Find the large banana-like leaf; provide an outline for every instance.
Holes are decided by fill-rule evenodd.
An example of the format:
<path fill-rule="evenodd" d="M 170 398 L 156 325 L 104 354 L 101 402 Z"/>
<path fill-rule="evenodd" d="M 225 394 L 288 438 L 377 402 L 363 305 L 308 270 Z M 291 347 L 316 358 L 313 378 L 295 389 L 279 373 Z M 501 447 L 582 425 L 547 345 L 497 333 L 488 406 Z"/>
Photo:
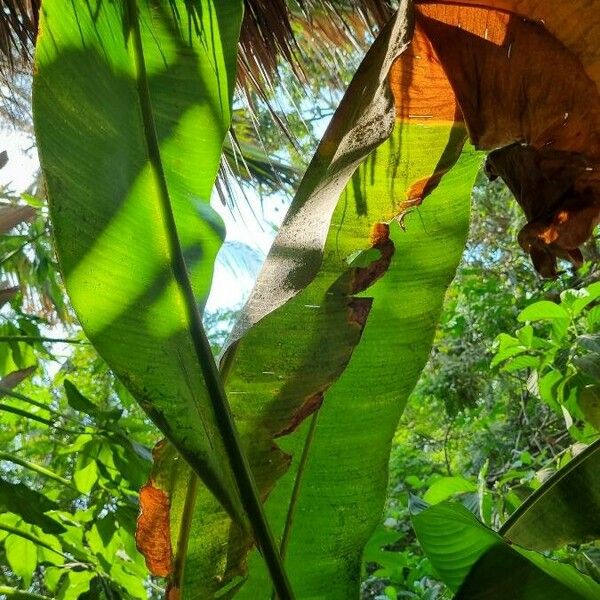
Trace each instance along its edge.
<path fill-rule="evenodd" d="M 299 597 L 358 598 L 362 549 L 379 521 L 387 491 L 387 467 L 393 434 L 408 397 L 428 357 L 445 290 L 452 278 L 461 255 L 468 225 L 470 189 L 481 159 L 477 153 L 467 149 L 452 173 L 446 176 L 418 213 L 411 214 L 406 220 L 406 232 L 395 221 L 390 224 L 390 237 L 395 249 L 388 271 L 365 293 L 374 299 L 360 345 L 354 352 L 346 370 L 325 394 L 323 405 L 316 416 L 290 437 L 280 439 L 281 448 L 294 456 L 295 462 L 267 500 L 267 512 L 275 528 L 287 537 L 286 565 Z M 387 168 L 386 145 L 376 151 L 374 183 L 369 183 L 369 164 L 359 170 L 369 206 L 376 207 L 378 198 L 384 198 L 388 179 L 377 177 L 377 164 Z M 256 562 L 250 567 L 250 581 L 242 590 L 242 597 L 258 597 L 268 581 Z M 348 188 L 338 210 L 338 217 L 346 207 L 346 220 L 359 219 L 354 211 L 355 197 Z M 435 147 L 436 132 L 434 127 L 424 141 L 414 163 L 426 164 L 426 149 Z M 410 137 L 415 133 L 408 128 L 402 133 Z M 399 151 L 408 148 L 397 140 Z M 396 179 L 402 186 L 403 175 Z"/>
<path fill-rule="evenodd" d="M 413 515 L 413 524 L 420 544 L 440 577 L 456 594 L 456 600 L 472 600 L 476 599 L 503 600 L 509 598 L 517 600 L 540 600 L 552 598 L 560 598 L 566 600 L 593 600 L 600 597 L 600 585 L 571 566 L 547 558 L 537 553 L 506 543 L 499 535 L 485 527 L 461 504 L 445 502 L 425 509 Z"/>
<path fill-rule="evenodd" d="M 456 104 L 444 96 L 449 87 L 435 60 L 419 62 L 419 53 L 431 51 L 421 34 L 394 67 L 392 62 L 406 47 L 410 18 L 406 3 L 369 52 L 334 118 L 301 185 L 223 363 L 229 397 L 262 494 L 271 493 L 265 506 L 283 541 L 283 548 L 297 597 L 351 598 L 358 595 L 361 552 L 380 516 L 386 492 L 387 465 L 392 435 L 406 400 L 428 356 L 444 294 L 460 259 L 468 225 L 470 190 L 482 157 L 470 147 L 460 156 L 466 137 L 465 128 L 455 120 Z M 223 528 L 208 497 L 202 497 L 195 514 L 212 514 L 209 528 L 194 530 L 187 562 L 194 561 L 195 548 L 208 540 L 207 529 L 221 538 L 220 584 L 237 585 L 230 577 L 241 570 L 232 568 L 248 543 L 231 528 L 223 538 Z M 242 597 L 269 598 L 271 587 L 257 552 L 250 561 L 250 578 L 240 590 Z M 405 231 L 395 218 L 403 213 L 407 200 L 428 195 L 424 209 L 406 218 Z M 431 94 L 417 95 L 426 80 L 434 86 Z M 207 553 L 220 546 L 211 535 Z M 302 423 L 323 404 L 316 419 Z M 357 164 L 368 156 L 356 173 Z"/>
<path fill-rule="evenodd" d="M 220 425 L 222 408 L 211 401 L 205 377 L 208 365 L 197 358 L 210 356 L 200 324 L 196 302 L 203 304 L 210 287 L 213 262 L 222 240 L 222 224 L 208 205 L 219 162 L 223 140 L 229 126 L 238 36 L 242 12 L 242 0 L 154 0 L 135 2 L 46 0 L 42 8 L 34 84 L 35 129 L 45 178 L 59 259 L 69 296 L 87 336 L 161 429 L 232 514 L 243 520 Z"/>
<path fill-rule="evenodd" d="M 533 550 L 543 551 L 560 548 L 568 544 L 588 542 L 600 538 L 600 480 L 598 476 L 600 469 L 600 440 L 587 448 L 549 479 L 524 502 L 510 517 L 500 530 L 500 534 L 512 542 Z"/>

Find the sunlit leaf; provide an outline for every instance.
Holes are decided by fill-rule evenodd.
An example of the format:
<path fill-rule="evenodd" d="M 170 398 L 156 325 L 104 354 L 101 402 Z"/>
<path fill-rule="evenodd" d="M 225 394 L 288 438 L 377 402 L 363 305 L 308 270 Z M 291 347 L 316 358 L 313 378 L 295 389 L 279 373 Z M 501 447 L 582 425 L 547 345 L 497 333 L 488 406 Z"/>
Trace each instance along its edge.
<path fill-rule="evenodd" d="M 434 482 L 427 490 L 422 499 L 429 504 L 436 504 L 445 500 L 456 494 L 472 492 L 477 492 L 477 486 L 472 482 L 460 477 L 442 477 Z"/>
<path fill-rule="evenodd" d="M 518 317 L 518 320 L 522 322 L 530 321 L 551 320 L 564 320 L 568 321 L 570 317 L 569 313 L 560 305 L 550 301 L 543 300 L 530 305 L 521 312 Z"/>
<path fill-rule="evenodd" d="M 89 494 L 96 483 L 98 479 L 98 470 L 96 461 L 92 460 L 76 470 L 73 475 L 73 480 L 78 491 L 84 494 Z"/>
<path fill-rule="evenodd" d="M 402 50 L 405 33 L 395 42 L 388 39 L 405 16 L 405 5 L 368 53 L 320 145 L 272 249 L 234 338 L 242 336 L 223 360 L 228 392 L 258 483 L 266 495 L 278 475 L 283 475 L 266 500 L 267 513 L 283 543 L 286 565 L 298 596 L 352 597 L 357 596 L 362 550 L 379 520 L 387 487 L 387 465 L 393 433 L 406 401 L 428 356 L 444 294 L 461 256 L 468 225 L 470 190 L 482 156 L 465 146 L 466 132 L 456 117 L 456 105 L 443 96 L 449 86 L 436 61 L 419 61 L 419 56 L 432 51 L 421 34 L 395 64 L 385 56 Z M 239 592 L 240 597 L 261 598 L 269 596 L 269 584 L 258 553 L 252 554 L 248 579 Z M 387 72 L 395 103 L 386 105 L 379 93 Z M 391 112 L 390 138 L 375 149 L 369 146 L 373 132 L 384 137 Z M 360 151 L 369 155 L 356 172 L 350 159 L 361 156 Z M 428 89 L 424 82 L 432 83 L 427 96 L 409 95 L 408 90 Z M 339 190 L 349 171 L 353 175 L 338 199 Z M 410 215 L 406 212 L 425 196 L 426 201 Z M 375 107 L 382 113 L 373 124 L 370 116 Z"/>
<path fill-rule="evenodd" d="M 32 541 L 16 535 L 10 534 L 4 541 L 4 547 L 8 564 L 12 571 L 23 580 L 25 587 L 29 586 L 33 577 L 33 573 L 37 565 L 37 547 Z"/>
<path fill-rule="evenodd" d="M 12 483 L 0 477 L 0 510 L 11 512 L 20 515 L 23 519 L 27 523 L 41 527 L 43 531 L 53 534 L 64 533 L 65 529 L 58 521 L 43 513 L 58 508 L 58 505 L 43 494 L 29 488 L 23 483 Z"/>
<path fill-rule="evenodd" d="M 244 520 L 218 423 L 222 408 L 214 405 L 208 391 L 203 369 L 210 369 L 211 355 L 202 332 L 196 303 L 203 305 L 210 288 L 213 262 L 222 240 L 222 222 L 208 205 L 219 162 L 222 143 L 229 125 L 237 43 L 241 16 L 241 1 L 214 2 L 210 0 L 101 3 L 94 7 L 82 0 L 65 5 L 60 0 L 50 0 L 44 4 L 37 48 L 34 87 L 34 121 L 60 263 L 69 296 L 87 336 L 152 418 L 231 512 Z"/>
<path fill-rule="evenodd" d="M 95 575 L 93 571 L 86 570 L 80 571 L 69 570 L 61 583 L 56 596 L 58 600 L 76 600 L 83 594 L 89 590 L 91 582 Z"/>

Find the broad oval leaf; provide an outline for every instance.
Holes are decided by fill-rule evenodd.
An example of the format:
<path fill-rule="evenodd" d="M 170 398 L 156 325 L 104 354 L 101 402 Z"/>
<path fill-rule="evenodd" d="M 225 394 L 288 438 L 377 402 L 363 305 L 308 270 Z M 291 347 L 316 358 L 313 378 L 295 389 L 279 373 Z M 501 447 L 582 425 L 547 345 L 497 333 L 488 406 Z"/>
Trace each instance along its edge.
<path fill-rule="evenodd" d="M 478 598 L 497 600 L 512 598 L 522 600 L 550 598 L 563 598 L 567 600 L 594 600 L 600 593 L 600 585 L 571 566 L 547 558 L 537 553 L 507 544 L 500 536 L 480 523 L 470 511 L 460 504 L 445 502 L 413 514 L 412 521 L 420 544 L 439 576 L 456 594 L 456 600 L 474 600 Z M 510 569 L 510 576 L 506 569 Z"/>
<path fill-rule="evenodd" d="M 526 548 L 539 551 L 557 549 L 568 544 L 588 542 L 600 538 L 600 482 L 598 475 L 600 468 L 600 441 L 596 441 L 573 459 L 540 487 L 514 512 L 499 531 L 507 539 Z"/>
<path fill-rule="evenodd" d="M 423 497 L 424 501 L 429 504 L 436 504 L 448 499 L 456 494 L 473 492 L 477 492 L 477 485 L 474 483 L 461 477 L 454 476 L 452 477 L 443 477 L 435 481 L 427 490 Z"/>
<path fill-rule="evenodd" d="M 518 316 L 518 320 L 521 322 L 548 320 L 564 320 L 568 321 L 570 317 L 569 313 L 560 305 L 550 301 L 544 300 L 534 303 L 525 308 Z"/>

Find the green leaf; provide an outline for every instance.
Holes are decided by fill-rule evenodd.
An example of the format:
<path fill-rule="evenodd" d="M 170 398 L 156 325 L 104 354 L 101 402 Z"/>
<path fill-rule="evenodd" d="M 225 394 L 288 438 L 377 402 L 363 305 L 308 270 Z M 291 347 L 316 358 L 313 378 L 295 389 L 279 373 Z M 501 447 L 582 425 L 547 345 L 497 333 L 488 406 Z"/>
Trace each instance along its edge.
<path fill-rule="evenodd" d="M 90 589 L 90 583 L 95 576 L 94 572 L 85 570 L 79 571 L 69 570 L 62 582 L 59 588 L 56 596 L 58 600 L 77 600 L 79 597 Z"/>
<path fill-rule="evenodd" d="M 228 392 L 261 494 L 268 495 L 265 508 L 277 534 L 281 537 L 286 566 L 298 597 L 348 598 L 357 596 L 362 550 L 380 519 L 387 488 L 387 467 L 393 434 L 406 401 L 428 357 L 444 295 L 461 256 L 468 227 L 470 191 L 482 157 L 465 143 L 465 128 L 451 119 L 401 119 L 402 107 L 397 106 L 397 122 L 390 113 L 387 72 L 394 56 L 404 48 L 409 34 L 405 22 L 408 3 L 404 3 L 398 17 L 391 20 L 365 58 L 312 161 L 272 249 L 222 363 Z M 259 553 L 252 553 L 248 579 L 239 592 L 241 598 L 269 598 L 270 586 Z M 397 219 L 415 186 L 425 186 L 426 198 L 419 210 L 404 217 L 405 232 Z M 244 550 L 245 539 L 223 537 L 224 560 Z M 196 512 L 213 514 L 212 506 L 199 504 Z M 395 84 L 411 80 L 395 71 Z M 407 68 L 415 64 L 413 53 L 404 61 Z M 397 90 L 396 102 L 402 102 L 403 90 Z M 368 154 L 368 158 L 354 171 L 356 164 Z M 229 534 L 227 520 L 221 526 Z"/>
<path fill-rule="evenodd" d="M 209 347 L 201 326 L 197 303 L 202 306 L 210 289 L 213 263 L 223 237 L 222 223 L 208 204 L 220 159 L 222 143 L 229 126 L 242 1 L 218 2 L 211 0 L 151 0 L 147 2 L 101 2 L 94 8 L 85 0 L 75 0 L 66 6 L 62 0 L 47 0 L 41 15 L 34 83 L 34 122 L 60 264 L 69 296 L 88 338 L 146 411 L 233 515 L 244 521 L 223 438 L 223 429 L 232 427 L 218 391 L 206 386 L 218 387 Z"/>
<path fill-rule="evenodd" d="M 84 494 L 89 494 L 94 486 L 98 479 L 98 469 L 96 461 L 92 460 L 90 462 L 75 471 L 73 475 L 73 480 L 78 491 Z"/>
<path fill-rule="evenodd" d="M 65 528 L 58 521 L 43 513 L 58 508 L 57 504 L 49 499 L 43 494 L 31 489 L 22 483 L 14 484 L 0 478 L 0 510 L 14 513 L 19 515 L 27 523 L 38 526 L 44 531 L 51 534 L 59 534 L 64 532 Z"/>
<path fill-rule="evenodd" d="M 574 358 L 573 362 L 578 369 L 585 375 L 600 382 L 600 353 L 590 353 L 583 356 Z"/>
<path fill-rule="evenodd" d="M 592 580 L 580 574 L 571 566 L 552 561 L 539 555 L 520 553 L 505 545 L 496 545 L 484 554 L 473 567 L 464 583 L 455 595 L 454 600 L 506 600 L 546 600 L 550 599 L 573 600 L 591 600 L 598 597 L 599 588 Z"/>
<path fill-rule="evenodd" d="M 17 576 L 22 578 L 26 588 L 31 584 L 33 573 L 37 565 L 37 547 L 32 541 L 16 535 L 10 534 L 4 541 L 4 545 L 8 564 L 11 569 Z"/>
<path fill-rule="evenodd" d="M 574 567 L 548 559 L 541 555 L 504 542 L 500 536 L 483 525 L 462 505 L 445 501 L 413 515 L 412 520 L 420 545 L 430 560 L 436 572 L 453 591 L 457 591 L 456 600 L 474 600 L 479 597 L 494 600 L 516 599 L 523 600 L 549 598 L 559 598 L 567 600 L 592 600 L 600 595 L 600 586 L 590 578 L 578 572 Z"/>
<path fill-rule="evenodd" d="M 51 592 L 55 592 L 58 586 L 60 580 L 64 573 L 64 569 L 56 567 L 51 567 L 44 568 L 44 583 L 47 589 L 51 591 Z"/>
<path fill-rule="evenodd" d="M 85 397 L 76 387 L 72 382 L 65 378 L 64 383 L 63 383 L 68 404 L 76 411 L 83 412 L 96 419 L 115 419 L 120 416 L 121 412 L 120 410 L 107 411 L 102 410 Z"/>
<path fill-rule="evenodd" d="M 52 600 L 50 597 L 9 587 L 10 586 L 0 586 L 0 594 L 1 594 L 9 598 L 13 598 L 17 600 Z"/>
<path fill-rule="evenodd" d="M 600 479 L 597 475 L 600 471 L 600 441 L 597 441 L 579 454 L 534 492 L 510 517 L 499 531 L 505 538 L 526 548 L 540 551 L 557 549 L 569 544 L 583 543 L 600 538 Z"/>
<path fill-rule="evenodd" d="M 578 405 L 582 412 L 586 420 L 594 426 L 600 432 L 600 385 L 586 385 L 580 392 L 578 399 Z"/>
<path fill-rule="evenodd" d="M 576 341 L 579 346 L 584 349 L 595 353 L 600 354 L 600 334 L 588 334 L 586 335 L 582 335 L 577 337 Z"/>
<path fill-rule="evenodd" d="M 585 288 L 579 290 L 579 296 L 572 304 L 571 308 L 572 314 L 576 316 L 582 313 L 589 305 L 600 297 L 600 282 L 597 282 Z"/>
<path fill-rule="evenodd" d="M 385 273 L 358 298 L 373 298 L 361 340 L 341 377 L 327 390 L 318 416 L 279 441 L 283 450 L 293 456 L 293 464 L 266 501 L 268 516 L 281 533 L 289 522 L 286 564 L 298 596 L 357 597 L 362 550 L 379 520 L 387 492 L 387 467 L 393 434 L 405 404 L 428 357 L 445 291 L 460 259 L 468 224 L 470 187 L 480 163 L 479 155 L 467 148 L 454 169 L 446 175 L 417 212 L 407 217 L 404 232 L 394 220 L 390 224 L 390 240 L 396 250 Z M 292 333 L 295 340 L 310 326 L 314 333 L 302 355 L 308 357 L 292 381 L 299 380 L 312 370 L 320 368 L 311 359 L 320 356 L 327 340 L 330 345 L 339 334 L 338 324 L 320 319 L 318 313 L 304 307 L 327 306 L 329 286 L 348 268 L 339 261 L 362 244 L 367 247 L 368 226 L 389 211 L 386 190 L 395 189 L 400 196 L 420 175 L 409 169 L 433 171 L 440 147 L 448 143 L 449 128 L 404 124 L 389 142 L 379 147 L 359 170 L 335 210 L 326 246 L 322 269 L 307 289 L 285 305 L 280 314 L 268 315 L 241 343 L 248 342 L 247 350 L 239 349 L 229 382 L 231 389 L 251 389 L 240 386 L 243 360 L 248 369 L 251 348 L 266 347 L 268 340 Z M 250 578 L 239 594 L 243 598 L 262 598 L 265 582 L 258 574 L 256 557 L 250 564 Z M 286 372 L 280 368 L 292 358 L 283 354 L 275 362 L 267 357 L 258 366 L 260 371 Z M 393 157 L 410 154 L 410 167 L 403 163 L 389 173 Z M 361 214 L 362 201 L 369 207 L 369 220 Z"/>
<path fill-rule="evenodd" d="M 423 497 L 424 501 L 431 505 L 439 503 L 451 497 L 456 494 L 463 493 L 476 492 L 478 488 L 476 484 L 461 477 L 444 477 L 435 481 L 427 490 Z"/>
<path fill-rule="evenodd" d="M 530 305 L 527 307 L 519 314 L 518 319 L 521 322 L 547 320 L 569 320 L 571 315 L 561 306 L 553 302 L 544 300 Z"/>

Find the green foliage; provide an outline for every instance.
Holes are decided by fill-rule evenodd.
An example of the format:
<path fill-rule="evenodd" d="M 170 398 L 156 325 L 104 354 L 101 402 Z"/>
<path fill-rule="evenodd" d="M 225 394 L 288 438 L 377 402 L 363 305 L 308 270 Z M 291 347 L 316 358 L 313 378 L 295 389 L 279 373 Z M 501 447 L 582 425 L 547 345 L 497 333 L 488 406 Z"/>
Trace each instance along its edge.
<path fill-rule="evenodd" d="M 569 432 L 575 440 L 587 443 L 596 437 L 598 429 L 598 398 L 600 380 L 598 344 L 600 328 L 600 282 L 578 289 L 568 289 L 560 293 L 560 303 L 544 300 L 531 304 L 519 314 L 518 320 L 525 324 L 514 335 L 502 334 L 498 337 L 498 347 L 491 365 L 500 365 L 502 370 L 509 373 L 528 371 L 528 385 L 531 393 L 547 404 L 556 414 L 564 417 Z"/>
<path fill-rule="evenodd" d="M 10 437 L 0 455 L 0 499 L 3 511 L 0 521 L 0 535 L 3 539 L 3 553 L 12 572 L 4 572 L 3 577 L 7 585 L 59 598 L 76 598 L 94 588 L 98 597 L 147 598 L 149 579 L 143 559 L 136 550 L 134 538 L 137 509 L 137 491 L 147 477 L 150 467 L 150 453 L 145 444 L 157 435 L 131 402 L 121 400 L 111 374 L 103 388 L 109 393 L 101 401 L 107 408 L 94 413 L 88 405 L 85 412 L 70 405 L 62 383 L 70 368 L 68 364 L 53 377 L 39 376 L 20 385 L 19 397 L 6 399 L 13 406 L 21 406 L 28 399 L 35 402 L 35 412 L 50 415 L 48 427 L 30 418 L 2 419 L 1 435 Z M 81 394 L 77 385 L 84 389 L 99 384 L 84 370 L 69 374 L 71 393 Z M 87 364 L 102 363 L 86 347 L 74 351 L 72 361 L 77 362 L 79 352 L 87 354 Z M 137 422 L 138 435 L 127 424 Z M 129 413 L 127 420 L 116 421 L 125 412 Z"/>
<path fill-rule="evenodd" d="M 472 513 L 459 504 L 447 502 L 422 510 L 421 506 L 414 510 L 413 523 L 421 545 L 430 558 L 437 573 L 456 594 L 455 598 L 465 600 L 484 597 L 492 599 L 516 598 L 521 599 L 564 598 L 569 600 L 594 599 L 600 594 L 600 585 L 570 566 L 549 559 L 539 554 L 506 544 L 500 536 L 479 523 Z"/>

